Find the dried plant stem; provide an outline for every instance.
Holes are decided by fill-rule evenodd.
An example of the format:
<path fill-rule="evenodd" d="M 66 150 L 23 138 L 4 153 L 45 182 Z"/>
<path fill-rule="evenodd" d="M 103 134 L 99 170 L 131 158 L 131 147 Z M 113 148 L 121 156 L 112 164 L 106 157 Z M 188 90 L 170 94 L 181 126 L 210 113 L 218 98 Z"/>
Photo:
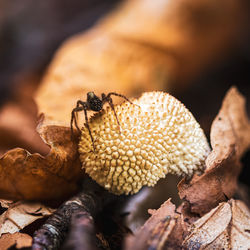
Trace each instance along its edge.
<path fill-rule="evenodd" d="M 80 250 L 92 250 L 97 249 L 96 244 L 94 224 L 93 217 L 87 212 L 82 211 L 80 212 L 75 213 L 72 215 L 70 232 L 66 241 L 62 249 L 65 250 L 73 250 L 71 249 Z"/>
<path fill-rule="evenodd" d="M 71 199 L 62 204 L 58 209 L 34 235 L 33 239 L 32 250 L 56 249 L 60 248 L 69 230 L 70 225 L 71 223 L 71 231 L 65 245 L 65 249 L 96 249 L 95 244 L 94 224 L 93 222 L 96 215 L 103 207 L 107 202 L 111 201 L 114 197 L 113 195 L 108 193 L 93 183 L 89 181 L 84 185 L 83 191 Z M 80 244 L 84 244 L 84 247 Z"/>

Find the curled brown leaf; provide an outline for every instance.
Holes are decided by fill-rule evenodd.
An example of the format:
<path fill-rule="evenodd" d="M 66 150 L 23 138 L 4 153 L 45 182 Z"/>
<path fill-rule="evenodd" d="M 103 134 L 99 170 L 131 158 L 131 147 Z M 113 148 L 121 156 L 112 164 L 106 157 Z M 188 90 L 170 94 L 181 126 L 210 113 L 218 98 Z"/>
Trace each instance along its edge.
<path fill-rule="evenodd" d="M 37 200 L 62 199 L 64 197 L 69 196 L 77 190 L 77 182 L 81 177 L 82 172 L 78 163 L 76 144 L 70 140 L 69 132 L 66 128 L 62 128 L 62 133 L 57 133 L 57 130 L 52 126 L 46 129 L 40 128 L 40 136 L 35 129 L 37 125 L 37 107 L 31 96 L 33 92 L 32 87 L 33 82 L 26 85 L 21 85 L 13 100 L 5 104 L 0 111 L 0 152 L 6 151 L 6 149 L 13 148 L 0 156 L 0 197 L 8 199 L 18 200 L 22 199 Z"/>
<path fill-rule="evenodd" d="M 51 147 L 50 154 L 43 156 L 37 153 L 31 154 L 24 149 L 18 148 L 9 151 L 0 158 L 0 195 L 2 198 L 15 200 L 19 199 L 34 200 L 43 200 L 62 199 L 69 196 L 78 190 L 77 182 L 83 175 L 77 153 L 77 143 L 71 140 L 70 128 L 60 128 L 60 133 L 57 126 L 50 126 L 40 128 L 39 132 L 44 141 Z"/>
<path fill-rule="evenodd" d="M 250 124 L 246 114 L 244 97 L 233 87 L 228 92 L 224 100 L 220 111 L 219 112 L 212 125 L 211 132 L 211 144 L 213 149 L 206 161 L 206 171 L 200 176 L 196 176 L 188 183 L 183 180 L 178 184 L 180 198 L 185 200 L 189 203 L 192 212 L 202 215 L 206 213 L 216 206 L 221 202 L 226 200 L 232 197 L 237 187 L 237 181 L 241 168 L 240 159 L 242 155 L 250 146 Z"/>
<path fill-rule="evenodd" d="M 190 229 L 190 234 L 184 239 L 183 246 L 188 249 L 192 249 L 197 247 L 204 249 L 223 249 L 227 250 L 232 249 L 250 249 L 250 211 L 243 202 L 231 199 L 230 201 L 221 203 L 215 208 L 194 223 Z"/>
<path fill-rule="evenodd" d="M 129 236 L 126 242 L 125 249 L 140 249 L 138 250 L 147 249 L 162 249 L 167 246 L 167 249 L 180 249 L 184 234 L 186 232 L 187 228 L 182 216 L 175 211 L 175 205 L 171 203 L 170 199 L 163 203 L 159 209 L 155 210 L 148 210 L 151 216 L 141 228 L 136 232 L 134 236 Z"/>

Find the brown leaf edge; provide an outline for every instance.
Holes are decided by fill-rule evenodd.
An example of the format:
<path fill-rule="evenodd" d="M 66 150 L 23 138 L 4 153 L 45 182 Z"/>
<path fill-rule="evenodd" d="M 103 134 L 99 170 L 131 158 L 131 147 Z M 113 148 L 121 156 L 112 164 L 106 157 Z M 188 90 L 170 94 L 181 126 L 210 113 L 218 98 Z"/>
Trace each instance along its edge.
<path fill-rule="evenodd" d="M 125 242 L 125 250 L 136 249 L 142 250 L 145 249 L 166 249 L 170 250 L 179 249 L 228 249 L 250 249 L 250 212 L 247 206 L 241 201 L 232 199 L 227 202 L 223 202 L 202 217 L 200 218 L 194 216 L 193 214 L 187 213 L 188 209 L 183 202 L 177 211 L 169 199 L 157 210 L 149 210 L 152 215 L 135 235 L 128 237 Z"/>
<path fill-rule="evenodd" d="M 83 177 L 84 173 L 81 167 L 78 155 L 77 146 L 77 141 L 71 139 L 71 134 L 69 128 L 54 125 L 46 126 L 39 125 L 38 132 L 45 143 L 49 145 L 51 149 L 48 155 L 44 156 L 37 153 L 31 154 L 26 150 L 21 148 L 17 148 L 7 151 L 0 159 L 0 197 L 4 199 L 19 200 L 37 200 L 41 201 L 46 200 L 62 200 L 74 194 L 78 189 L 78 181 Z"/>
<path fill-rule="evenodd" d="M 221 203 L 215 208 L 194 223 L 189 229 L 190 233 L 185 239 L 183 243 L 184 249 L 196 249 L 200 248 L 205 249 L 250 249 L 250 212 L 246 205 L 242 201 L 236 200 L 231 199 L 230 201 Z"/>
<path fill-rule="evenodd" d="M 190 205 L 191 212 L 203 215 L 215 207 L 221 202 L 231 198 L 234 194 L 237 187 L 237 181 L 241 168 L 240 159 L 242 155 L 250 146 L 250 125 L 245 108 L 245 99 L 234 86 L 227 93 L 225 97 L 221 108 L 212 125 L 211 132 L 211 144 L 213 149 L 212 151 L 206 160 L 206 170 L 201 176 L 195 175 L 189 183 L 183 178 L 178 185 L 179 194 L 180 198 L 186 201 Z"/>
<path fill-rule="evenodd" d="M 181 245 L 184 238 L 185 232 L 187 232 L 187 225 L 184 220 L 184 216 L 177 212 L 174 204 L 171 203 L 170 199 L 161 205 L 161 207 L 157 210 L 148 210 L 152 215 L 140 229 L 134 235 L 127 238 L 125 242 L 125 250 L 134 249 L 140 250 L 147 249 L 161 249 L 165 246 L 167 246 L 167 249 L 181 249 Z"/>
<path fill-rule="evenodd" d="M 47 207 L 40 203 L 28 202 L 24 202 L 18 201 L 20 202 L 9 203 L 8 205 L 8 209 L 0 215 L 0 237 L 4 234 L 8 233 L 12 233 L 12 234 L 19 231 L 33 222 L 37 220 L 42 218 L 47 217 L 53 213 L 54 209 Z M 1 204 L 1 199 L 0 202 Z"/>

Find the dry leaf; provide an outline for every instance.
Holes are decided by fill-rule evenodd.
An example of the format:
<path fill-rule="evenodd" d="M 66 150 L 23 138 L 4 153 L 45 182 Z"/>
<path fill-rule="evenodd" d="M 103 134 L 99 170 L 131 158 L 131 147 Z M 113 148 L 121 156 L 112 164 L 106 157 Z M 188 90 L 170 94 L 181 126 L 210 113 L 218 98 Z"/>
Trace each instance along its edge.
<path fill-rule="evenodd" d="M 220 203 L 217 207 L 213 209 L 207 214 L 195 222 L 190 230 L 190 234 L 185 239 L 183 243 L 184 247 L 188 249 L 226 249 L 224 250 L 233 249 L 250 249 L 250 211 L 243 202 L 235 200 L 231 200 L 226 203 Z"/>
<path fill-rule="evenodd" d="M 38 200 L 61 199 L 69 196 L 78 189 L 77 182 L 82 176 L 82 172 L 77 155 L 77 147 L 76 143 L 70 140 L 70 134 L 68 129 L 62 127 L 62 133 L 58 134 L 53 126 L 48 129 L 41 129 L 40 135 L 35 131 L 37 110 L 36 106 L 30 95 L 26 94 L 31 92 L 27 86 L 23 86 L 22 91 L 18 91 L 18 94 L 13 101 L 8 103 L 1 109 L 0 116 L 0 151 L 10 147 L 21 146 L 31 151 L 19 148 L 12 149 L 0 157 L 0 197 L 13 200 L 22 199 Z M 30 152 L 38 152 L 42 154 L 32 154 Z M 51 151 L 49 152 L 49 146 L 51 146 Z"/>
<path fill-rule="evenodd" d="M 237 179 L 241 169 L 240 159 L 242 155 L 250 146 L 250 126 L 245 109 L 245 100 L 242 95 L 238 92 L 236 88 L 231 88 L 228 92 L 223 102 L 221 110 L 213 122 L 211 130 L 211 143 L 213 150 L 208 157 L 206 161 L 206 169 L 203 175 L 199 176 L 196 175 L 188 184 L 183 179 L 178 185 L 180 198 L 185 200 L 189 203 L 192 212 L 202 215 L 206 213 L 223 201 L 232 197 L 237 187 Z"/>
<path fill-rule="evenodd" d="M 152 1 L 148 0 L 129 0 L 124 2 L 119 8 L 100 23 L 99 26 L 113 36 L 138 44 L 158 50 L 163 54 L 169 54 L 172 60 L 170 64 L 165 65 L 168 69 L 168 77 L 185 86 L 191 80 L 199 75 L 213 65 L 217 65 L 219 61 L 224 59 L 229 52 L 238 45 L 239 40 L 243 39 L 243 34 L 247 32 L 248 28 L 247 20 L 248 12 L 242 1 L 233 1 L 223 0 L 219 2 L 215 0 L 194 0 L 168 1 L 156 0 Z"/>
<path fill-rule="evenodd" d="M 40 135 L 49 146 L 51 146 L 51 151 L 46 157 L 36 153 L 32 154 L 25 150 L 20 148 L 10 150 L 0 158 L 0 195 L 2 198 L 9 199 L 44 200 L 61 199 L 70 196 L 78 189 L 77 182 L 83 175 L 77 153 L 77 143 L 71 140 L 70 128 L 60 128 L 60 132 L 57 126 L 50 126 L 40 129 Z"/>
<path fill-rule="evenodd" d="M 74 37 L 64 44 L 62 48 L 58 51 L 38 91 L 36 98 L 40 112 L 45 114 L 44 124 L 53 124 L 65 126 L 69 126 L 70 113 L 76 104 L 77 100 L 86 98 L 86 92 L 93 91 L 99 95 L 102 93 L 114 92 L 121 93 L 129 97 L 140 94 L 145 91 L 165 89 L 168 76 L 168 70 L 165 66 L 168 62 L 168 56 L 160 51 L 114 37 L 111 37 L 100 29 L 92 29 L 91 31 L 82 35 Z"/>
<path fill-rule="evenodd" d="M 184 222 L 180 215 L 175 212 L 175 205 L 173 205 L 169 199 L 164 203 L 161 206 L 158 210 L 148 210 L 151 216 L 143 226 L 141 229 L 136 232 L 134 236 L 129 237 L 126 242 L 125 249 L 135 249 L 139 250 L 146 249 L 162 249 L 167 243 L 168 249 L 178 249 L 181 245 L 183 238 L 183 233 L 187 230 Z"/>
<path fill-rule="evenodd" d="M 32 237 L 27 234 L 20 233 L 16 232 L 18 233 L 10 234 L 5 234 L 0 237 L 0 249 L 2 250 L 6 250 L 13 246 L 18 249 L 27 247 L 31 247 L 32 241 Z"/>
<path fill-rule="evenodd" d="M 3 208 L 9 208 L 13 202 L 14 201 L 0 199 L 0 206 Z"/>
<path fill-rule="evenodd" d="M 0 197 L 6 199 L 19 200 L 23 199 L 30 200 L 39 200 L 62 199 L 68 197 L 78 190 L 77 182 L 83 175 L 78 158 L 77 151 L 77 144 L 71 140 L 70 130 L 67 128 L 62 127 L 59 134 L 58 129 L 54 126 L 44 128 L 40 128 L 40 136 L 35 130 L 36 125 L 37 108 L 31 97 L 24 91 L 29 87 L 25 86 L 13 102 L 9 102 L 1 109 L 0 118 L 0 150 L 10 147 L 17 147 L 18 145 L 26 149 L 18 148 L 10 150 L 0 157 Z M 30 152 L 38 152 L 41 154 L 35 153 L 31 154 Z"/>
<path fill-rule="evenodd" d="M 0 236 L 3 234 L 10 233 L 14 233 L 19 231 L 36 220 L 50 215 L 54 210 L 43 205 L 38 203 L 18 202 L 17 202 L 10 205 L 7 211 L 0 215 Z"/>

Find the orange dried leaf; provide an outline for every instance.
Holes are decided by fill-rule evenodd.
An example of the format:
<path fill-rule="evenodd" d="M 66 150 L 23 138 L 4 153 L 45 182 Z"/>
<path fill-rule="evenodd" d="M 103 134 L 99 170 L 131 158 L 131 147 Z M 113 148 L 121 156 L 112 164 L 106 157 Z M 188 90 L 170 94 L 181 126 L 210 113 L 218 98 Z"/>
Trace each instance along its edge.
<path fill-rule="evenodd" d="M 69 129 L 62 127 L 59 129 L 54 126 L 44 128 L 40 126 L 38 134 L 36 130 L 37 122 L 37 108 L 31 96 L 33 92 L 29 89 L 32 87 L 32 82 L 28 85 L 22 86 L 21 90 L 17 92 L 13 101 L 5 104 L 0 111 L 0 152 L 6 151 L 6 149 L 13 148 L 0 156 L 0 198 L 16 200 L 24 199 L 29 200 L 41 200 L 62 199 L 71 195 L 78 189 L 77 182 L 83 175 L 77 155 L 77 143 L 71 140 Z"/>
<path fill-rule="evenodd" d="M 35 129 L 37 125 L 37 108 L 31 96 L 31 89 L 32 84 L 22 86 L 21 90 L 16 93 L 14 100 L 5 104 L 0 111 L 0 152 L 5 154 L 0 156 L 0 198 L 16 200 L 21 199 L 39 200 L 60 199 L 69 196 L 77 190 L 77 181 L 81 176 L 82 171 L 78 162 L 76 143 L 70 140 L 69 132 L 66 128 L 62 128 L 61 135 L 53 126 L 46 129 L 40 129 L 40 137 Z M 6 152 L 8 148 L 15 148 L 10 150 Z M 29 152 L 39 152 L 34 154 Z"/>
<path fill-rule="evenodd" d="M 206 169 L 203 175 L 199 176 L 196 175 L 188 184 L 183 179 L 178 185 L 180 198 L 186 200 L 190 205 L 191 211 L 202 215 L 209 211 L 223 201 L 232 197 L 237 187 L 237 179 L 241 169 L 240 159 L 242 155 L 250 146 L 250 124 L 247 117 L 245 107 L 245 100 L 242 95 L 238 92 L 236 88 L 231 88 L 228 92 L 223 102 L 221 110 L 213 122 L 211 130 L 211 144 L 213 149 L 206 161 Z"/>
<path fill-rule="evenodd" d="M 15 247 L 15 249 L 18 249 L 31 247 L 32 241 L 32 237 L 27 234 L 20 233 L 16 232 L 18 233 L 10 234 L 5 234 L 0 237 L 0 249 L 2 250 L 13 249 L 10 247 Z"/>
<path fill-rule="evenodd" d="M 221 203 L 215 208 L 198 220 L 193 224 L 190 230 L 190 234 L 186 237 L 183 243 L 183 246 L 188 249 L 200 248 L 203 249 L 223 249 L 227 250 L 232 249 L 250 249 L 250 211 L 243 202 L 235 200 L 231 200 L 225 204 L 225 202 Z"/>
<path fill-rule="evenodd" d="M 71 140 L 70 128 L 59 128 L 55 126 L 41 127 L 39 131 L 44 141 L 51 147 L 50 153 L 46 156 L 43 156 L 37 153 L 31 154 L 24 149 L 18 148 L 9 151 L 0 158 L 0 195 L 2 198 L 9 199 L 43 200 L 62 199 L 71 195 L 78 189 L 77 182 L 83 175 L 77 153 L 77 143 Z"/>

